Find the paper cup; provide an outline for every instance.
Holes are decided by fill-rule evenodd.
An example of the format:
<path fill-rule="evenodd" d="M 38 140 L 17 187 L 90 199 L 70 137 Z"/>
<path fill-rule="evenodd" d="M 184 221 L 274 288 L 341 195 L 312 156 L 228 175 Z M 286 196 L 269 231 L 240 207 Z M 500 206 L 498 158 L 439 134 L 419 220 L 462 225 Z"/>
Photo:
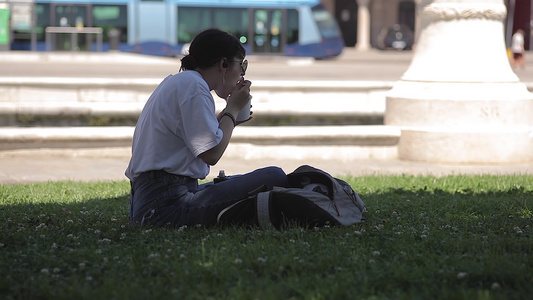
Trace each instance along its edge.
<path fill-rule="evenodd" d="M 242 122 L 248 120 L 250 117 L 251 102 L 252 96 L 250 96 L 250 98 L 248 102 L 242 109 L 237 116 L 236 121 L 238 122 Z"/>

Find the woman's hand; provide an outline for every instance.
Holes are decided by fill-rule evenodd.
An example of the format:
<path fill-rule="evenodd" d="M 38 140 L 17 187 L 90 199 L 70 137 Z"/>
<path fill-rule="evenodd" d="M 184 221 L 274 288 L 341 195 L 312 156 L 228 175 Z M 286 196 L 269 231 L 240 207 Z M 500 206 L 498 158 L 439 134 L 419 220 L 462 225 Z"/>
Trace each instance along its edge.
<path fill-rule="evenodd" d="M 226 99 L 227 103 L 226 107 L 218 114 L 217 119 L 220 121 L 225 112 L 229 112 L 236 117 L 240 111 L 241 111 L 251 98 L 250 91 L 251 82 L 249 80 L 245 80 L 242 76 L 241 79 L 237 82 L 235 87 L 228 98 Z M 237 125 L 247 122 L 253 118 L 251 115 L 254 113 L 250 110 L 250 118 L 242 121 L 237 121 L 236 124 Z M 237 111 L 234 111 L 235 107 L 237 107 Z"/>
<path fill-rule="evenodd" d="M 242 79 L 238 81 L 235 87 L 227 99 L 227 104 L 225 110 L 233 114 L 237 115 L 240 110 L 247 104 L 250 98 L 250 93 L 251 81 Z"/>
<path fill-rule="evenodd" d="M 253 120 L 253 111 L 250 110 L 250 117 L 248 119 L 241 121 L 236 121 L 236 125 L 237 125 L 250 121 L 252 118 Z M 226 111 L 226 109 L 224 109 L 217 115 L 217 119 L 220 123 L 220 120 Z M 252 106 L 254 105 L 250 105 L 250 108 L 254 107 Z"/>

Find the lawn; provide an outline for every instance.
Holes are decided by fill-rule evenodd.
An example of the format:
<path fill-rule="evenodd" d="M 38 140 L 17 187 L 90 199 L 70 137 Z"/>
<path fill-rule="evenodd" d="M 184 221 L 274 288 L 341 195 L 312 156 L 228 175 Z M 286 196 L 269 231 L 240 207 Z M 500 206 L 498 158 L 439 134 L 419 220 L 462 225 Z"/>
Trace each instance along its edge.
<path fill-rule="evenodd" d="M 349 227 L 332 227 L 305 229 L 289 226 L 280 231 L 243 228 L 181 228 L 169 229 L 131 226 L 127 219 L 129 183 L 124 181 L 91 183 L 63 182 L 11 185 L 0 185 L 0 299 L 528 299 L 533 293 L 533 176 L 457 176 L 437 177 L 382 176 L 344 178 L 359 193 L 367 207 L 366 222 Z"/>

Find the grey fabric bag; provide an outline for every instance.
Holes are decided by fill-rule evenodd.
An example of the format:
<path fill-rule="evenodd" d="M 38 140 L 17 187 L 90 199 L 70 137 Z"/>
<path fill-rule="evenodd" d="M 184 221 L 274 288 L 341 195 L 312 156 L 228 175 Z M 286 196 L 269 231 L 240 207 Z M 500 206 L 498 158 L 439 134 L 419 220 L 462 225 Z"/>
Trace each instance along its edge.
<path fill-rule="evenodd" d="M 218 223 L 223 224 L 258 226 L 262 228 L 274 227 L 280 229 L 283 224 L 290 223 L 305 227 L 316 227 L 328 225 L 342 225 L 347 226 L 364 221 L 363 214 L 366 210 L 365 205 L 357 193 L 344 181 L 333 177 L 326 172 L 310 166 L 304 165 L 287 175 L 291 188 L 276 188 L 269 190 L 265 188 L 252 191 L 249 197 L 238 202 L 221 211 L 218 217 Z"/>

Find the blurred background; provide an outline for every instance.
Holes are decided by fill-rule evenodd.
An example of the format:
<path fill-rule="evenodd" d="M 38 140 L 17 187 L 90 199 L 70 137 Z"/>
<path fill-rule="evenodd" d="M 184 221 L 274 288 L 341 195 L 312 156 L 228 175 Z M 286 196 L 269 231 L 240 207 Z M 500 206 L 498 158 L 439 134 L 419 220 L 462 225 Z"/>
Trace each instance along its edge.
<path fill-rule="evenodd" d="M 326 58 L 338 56 L 346 46 L 361 50 L 376 49 L 409 50 L 414 46 L 417 27 L 417 10 L 420 0 L 252 0 L 204 0 L 200 1 L 184 0 L 0 0 L 0 51 L 22 50 L 27 51 L 120 51 L 162 56 L 177 56 L 186 53 L 188 44 L 198 31 L 215 26 L 237 36 L 250 54 Z M 510 47 L 512 34 L 521 28 L 524 32 L 526 50 L 531 49 L 532 20 L 532 0 L 504 0 L 508 12 L 505 27 L 506 45 Z"/>

